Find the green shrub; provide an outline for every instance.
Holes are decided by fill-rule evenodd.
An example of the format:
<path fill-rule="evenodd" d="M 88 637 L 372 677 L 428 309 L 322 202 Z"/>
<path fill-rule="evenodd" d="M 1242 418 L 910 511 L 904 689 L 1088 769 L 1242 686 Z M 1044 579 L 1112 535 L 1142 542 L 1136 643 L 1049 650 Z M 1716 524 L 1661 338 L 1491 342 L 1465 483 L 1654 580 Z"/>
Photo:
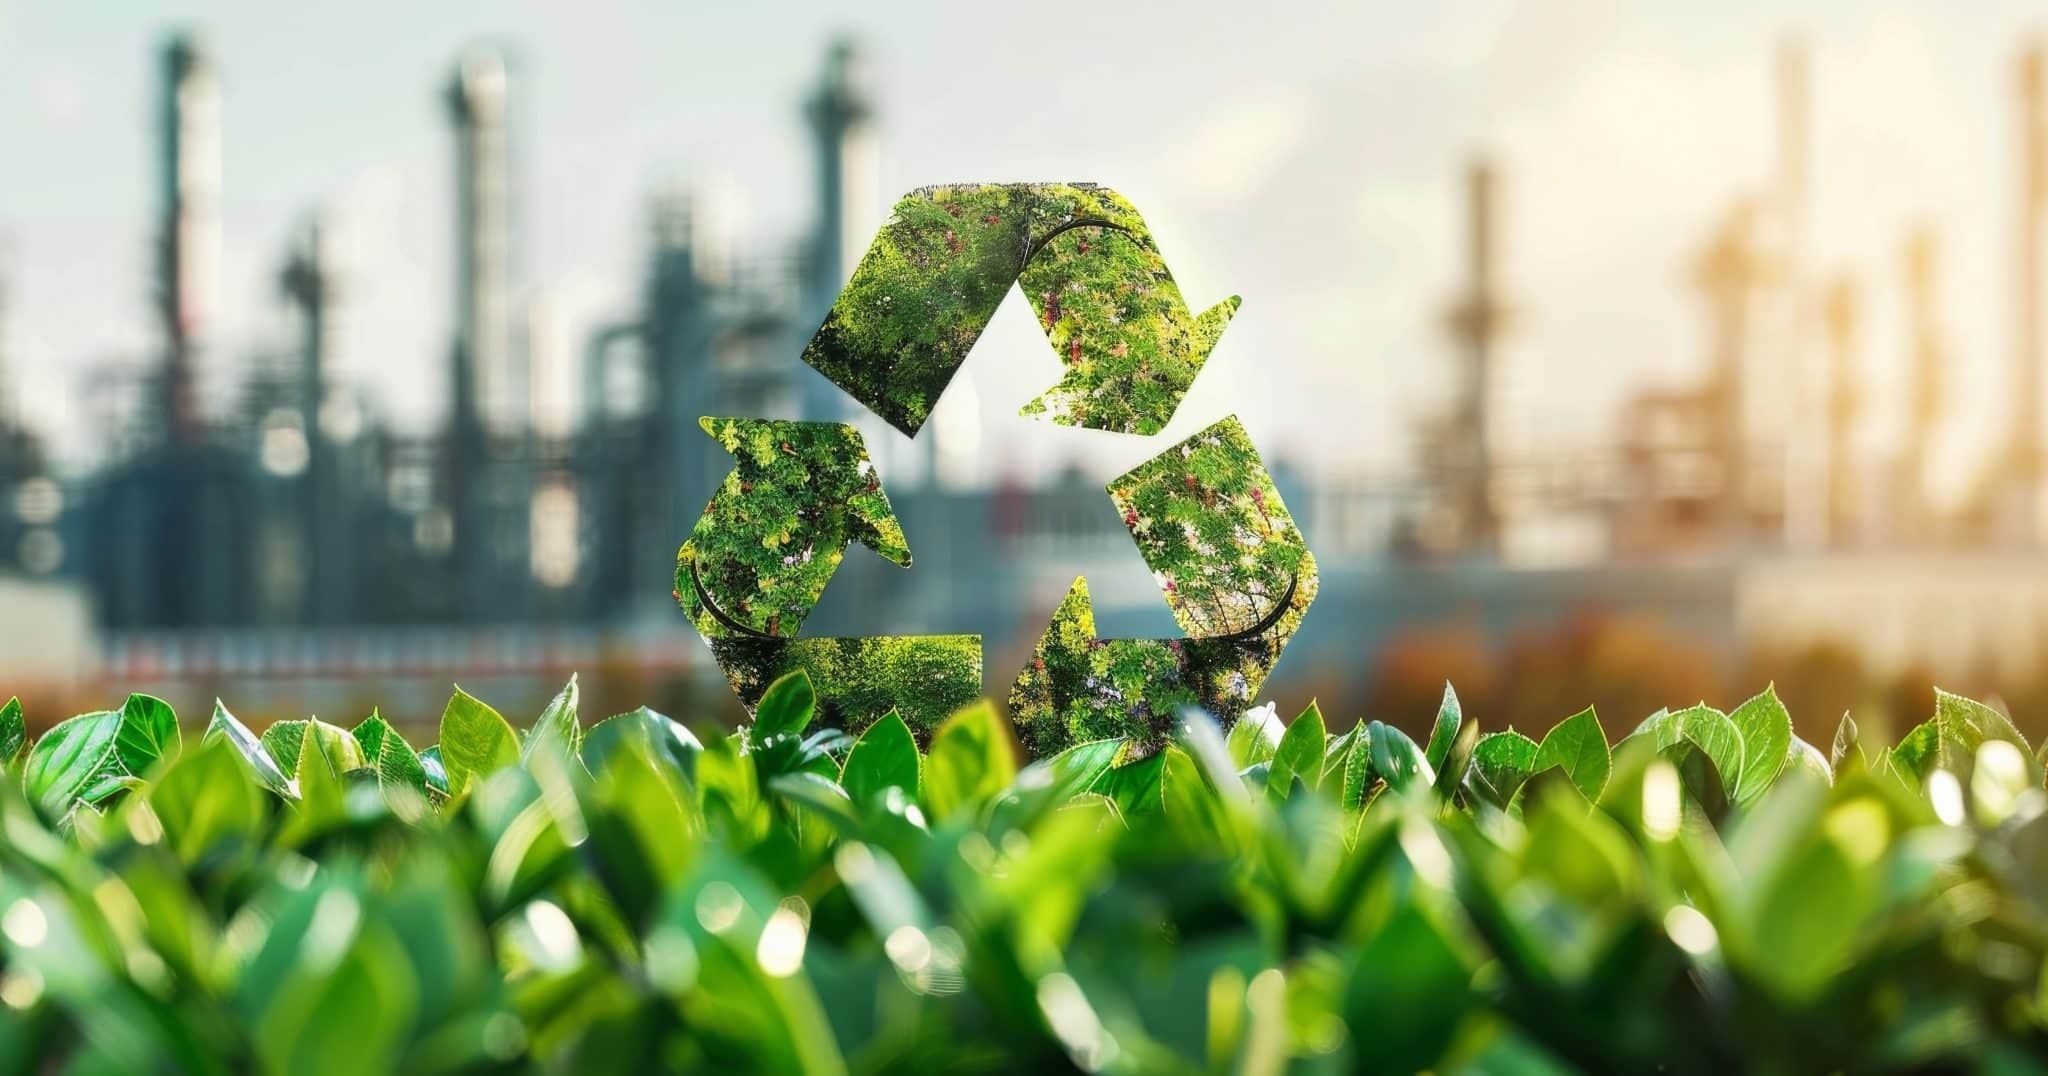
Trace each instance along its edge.
<path fill-rule="evenodd" d="M 770 687 L 750 728 L 707 740 L 646 709 L 584 726 L 573 681 L 523 735 L 481 701 L 456 693 L 434 746 L 417 751 L 376 715 L 350 729 L 315 721 L 280 723 L 258 738 L 222 707 L 193 743 L 153 698 L 69 720 L 28 746 L 18 705 L 0 711 L 0 1068 L 9 1071 L 885 1071 L 1693 1071 L 2040 1070 L 2048 1048 L 2048 818 L 2039 763 L 2000 713 L 1953 695 L 1896 747 L 1864 745 L 1846 721 L 1827 756 L 1798 740 L 1770 691 L 1725 714 L 1702 705 L 1654 715 L 1614 744 L 1590 710 L 1535 736 L 1481 729 L 1448 692 L 1425 744 L 1374 721 L 1331 734 L 1314 704 L 1288 725 L 1261 707 L 1225 733 L 1197 713 L 1162 750 L 1089 742 L 1017 771 L 1008 728 L 984 705 L 953 715 L 926 750 L 893 714 L 859 735 L 810 729 L 815 700 L 800 675 Z"/>

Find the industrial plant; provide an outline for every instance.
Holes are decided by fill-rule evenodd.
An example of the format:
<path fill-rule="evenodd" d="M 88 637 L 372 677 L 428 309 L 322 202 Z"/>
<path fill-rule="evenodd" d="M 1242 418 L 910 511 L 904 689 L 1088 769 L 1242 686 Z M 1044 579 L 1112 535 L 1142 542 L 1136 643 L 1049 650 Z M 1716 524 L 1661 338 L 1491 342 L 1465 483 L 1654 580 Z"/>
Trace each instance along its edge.
<path fill-rule="evenodd" d="M 816 167 L 809 228 L 793 248 L 706 242 L 704 211 L 688 192 L 664 188 L 635 208 L 646 222 L 637 311 L 591 330 L 579 356 L 548 354 L 514 266 L 522 215 L 514 160 L 518 95 L 535 92 L 501 50 L 480 45 L 452 58 L 440 95 L 453 178 L 447 340 L 420 346 L 445 368 L 450 413 L 428 433 L 398 432 L 332 364 L 353 275 L 318 209 L 277 243 L 276 286 L 297 321 L 293 346 L 249 355 L 218 336 L 223 64 L 199 35 L 176 34 L 160 49 L 153 235 L 154 353 L 83 372 L 81 413 L 101 434 L 103 457 L 82 474 L 55 468 L 26 417 L 0 405 L 0 593 L 53 628 L 0 660 L 49 671 L 53 638 L 75 628 L 67 675 L 84 684 L 273 683 L 282 699 L 363 674 L 427 681 L 544 678 L 614 662 L 655 677 L 700 675 L 710 661 L 668 594 L 676 549 L 730 462 L 696 427 L 703 414 L 855 421 L 855 404 L 798 359 L 894 194 L 876 184 L 877 111 L 854 43 L 835 43 L 803 101 Z M 1449 407 L 1415 427 L 1413 466 L 1351 477 L 1273 468 L 1324 568 L 1323 596 L 1288 657 L 1295 678 L 1356 688 L 1375 647 L 1415 624 L 1463 623 L 1496 640 L 1591 605 L 1650 613 L 1729 653 L 1761 646 L 1837 645 L 1874 662 L 2035 663 L 2048 648 L 2048 505 L 2041 430 L 2043 217 L 2048 208 L 2048 130 L 2040 46 L 2021 53 L 2013 81 L 2021 198 L 2013 207 L 2011 394 L 2019 406 L 2007 449 L 1958 502 L 1929 495 L 1924 461 L 1945 415 L 1942 236 L 1924 227 L 1899 236 L 1897 265 L 1836 277 L 1809 258 L 1808 54 L 1795 40 L 1778 57 L 1777 175 L 1764 189 L 1732 191 L 1684 270 L 1712 342 L 1697 383 L 1644 389 L 1626 404 L 1609 447 L 1554 456 L 1502 444 L 1494 432 L 1503 340 L 1522 321 L 1502 207 L 1514 162 L 1481 155 L 1443 168 L 1465 191 L 1465 283 L 1442 309 L 1442 359 L 1457 386 Z M 1133 557 L 1100 490 L 1073 474 L 1037 483 L 939 481 L 949 439 L 976 435 L 937 423 L 915 442 L 918 467 L 877 459 L 919 562 L 914 573 L 850 561 L 813 622 L 817 632 L 968 631 L 987 635 L 992 664 L 1026 650 L 1073 579 Z M 1898 289 L 1910 314 L 1909 431 L 1880 459 L 1862 448 L 1863 308 L 1869 288 Z M 535 420 L 540 368 L 574 361 L 582 411 L 566 430 Z M 1157 595 L 1097 588 L 1104 630 L 1143 632 Z M 0 402 L 6 398 L 6 276 L 37 271 L 0 253 Z M 232 398 L 202 407 L 198 370 L 234 370 Z"/>

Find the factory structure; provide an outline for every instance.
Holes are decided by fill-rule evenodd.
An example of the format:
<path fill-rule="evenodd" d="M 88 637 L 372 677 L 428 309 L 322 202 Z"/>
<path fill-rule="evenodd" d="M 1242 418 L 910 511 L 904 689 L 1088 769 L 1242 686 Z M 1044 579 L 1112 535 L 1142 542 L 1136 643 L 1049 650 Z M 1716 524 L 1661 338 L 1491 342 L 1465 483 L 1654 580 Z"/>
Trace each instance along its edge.
<path fill-rule="evenodd" d="M 536 421 L 535 372 L 547 362 L 518 268 L 517 69 L 499 49 L 477 46 L 455 57 L 442 88 L 453 176 L 447 340 L 429 350 L 446 369 L 450 412 L 428 433 L 397 432 L 334 367 L 352 276 L 317 210 L 280 241 L 275 283 L 297 329 L 288 347 L 239 355 L 216 336 L 222 198 L 219 59 L 196 36 L 176 35 L 160 51 L 154 252 L 155 353 L 85 373 L 83 418 L 106 432 L 105 457 L 89 474 L 56 474 L 7 398 L 6 275 L 30 268 L 0 261 L 0 593 L 23 603 L 66 589 L 48 619 L 89 630 L 80 677 L 135 682 L 417 674 L 440 685 L 478 672 L 549 675 L 621 651 L 655 672 L 692 672 L 709 661 L 668 595 L 674 552 L 731 462 L 696 427 L 699 415 L 737 414 L 877 423 L 797 358 L 871 236 L 890 195 L 876 180 L 877 114 L 856 47 L 835 43 L 802 106 L 815 154 L 811 224 L 791 247 L 744 260 L 716 238 L 690 193 L 664 189 L 648 199 L 637 308 L 592 329 L 575 357 L 583 411 L 569 425 Z M 1922 228 L 1901 239 L 1899 264 L 1881 276 L 1907 298 L 1911 392 L 1906 435 L 1888 459 L 1859 458 L 1859 284 L 1818 274 L 1804 252 L 1808 191 L 1807 56 L 1795 42 L 1779 56 L 1779 160 L 1768 189 L 1734 193 L 1686 268 L 1710 341 L 1697 384 L 1644 391 L 1627 403 L 1610 448 L 1550 459 L 1495 437 L 1504 338 L 1517 321 L 1501 208 L 1512 168 L 1481 156 L 1464 166 L 1464 280 L 1442 314 L 1452 403 L 1416 429 L 1414 468 L 1393 478 L 1303 477 L 1280 459 L 1275 476 L 1325 567 L 1322 599 L 1290 653 L 1298 675 L 1361 676 L 1359 656 L 1410 625 L 1462 618 L 1498 636 L 1591 603 L 1651 612 L 1727 646 L 1828 641 L 1884 656 L 1998 645 L 2029 661 L 2048 651 L 2048 510 L 2041 427 L 2043 218 L 2048 202 L 2048 127 L 2039 47 L 2020 58 L 2013 382 L 2019 413 L 2006 451 L 1959 505 L 1929 497 L 1923 467 L 1940 421 L 1947 353 L 1941 322 L 1939 236 Z M 990 637 L 990 685 L 1035 637 L 1075 574 L 1110 578 L 1137 560 L 1099 487 L 1070 474 L 1031 486 L 941 480 L 978 434 L 937 423 L 908 445 L 869 437 L 919 561 L 914 573 L 850 558 L 812 623 L 821 635 L 975 630 Z M 1105 633 L 1144 632 L 1165 619 L 1154 590 L 1141 579 L 1094 595 Z M 200 407 L 198 370 L 237 371 L 226 406 Z"/>

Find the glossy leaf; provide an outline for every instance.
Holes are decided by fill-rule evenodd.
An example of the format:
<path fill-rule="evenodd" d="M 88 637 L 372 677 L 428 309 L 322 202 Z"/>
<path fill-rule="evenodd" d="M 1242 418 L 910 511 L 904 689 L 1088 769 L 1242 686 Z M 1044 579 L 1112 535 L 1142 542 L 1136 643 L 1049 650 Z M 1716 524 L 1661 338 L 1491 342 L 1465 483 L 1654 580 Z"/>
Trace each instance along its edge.
<path fill-rule="evenodd" d="M 1288 797 L 1294 781 L 1298 779 L 1312 792 L 1320 785 L 1327 735 L 1324 720 L 1317 703 L 1311 701 L 1286 729 L 1276 750 L 1268 776 L 1267 789 L 1270 796 L 1277 801 Z"/>
<path fill-rule="evenodd" d="M 0 767 L 11 767 L 26 746 L 27 733 L 23 708 L 18 698 L 10 698 L 4 706 L 0 706 Z"/>
<path fill-rule="evenodd" d="M 892 712 L 869 727 L 856 742 L 847 756 L 839 781 L 857 805 L 864 805 L 880 796 L 885 788 L 899 787 L 911 800 L 916 801 L 919 791 L 919 757 L 913 736 L 901 717 Z"/>
<path fill-rule="evenodd" d="M 172 708 L 161 699 L 141 694 L 132 694 L 122 706 L 122 727 L 117 739 L 117 752 L 127 773 L 140 776 L 147 773 L 158 761 L 175 756 L 181 748 L 181 735 L 177 718 Z"/>
<path fill-rule="evenodd" d="M 1534 740 L 1509 730 L 1482 736 L 1474 747 L 1469 778 L 1476 793 L 1496 807 L 1505 808 L 1510 804 L 1515 793 L 1534 771 L 1539 746 Z"/>
<path fill-rule="evenodd" d="M 1727 716 L 1739 733 L 1744 746 L 1742 772 L 1734 779 L 1732 791 L 1736 801 L 1744 804 L 1754 801 L 1770 787 L 1792 758 L 1793 722 L 1775 693 L 1775 685 L 1768 685 L 1763 692 L 1744 702 Z"/>
<path fill-rule="evenodd" d="M 769 686 L 754 710 L 751 734 L 758 740 L 787 733 L 801 733 L 812 720 L 815 708 L 815 696 L 809 675 L 800 669 L 780 678 Z"/>
<path fill-rule="evenodd" d="M 581 748 L 582 731 L 579 721 L 579 688 L 576 676 L 572 674 L 568 682 L 549 702 L 526 735 L 521 745 L 520 758 L 523 763 L 531 760 L 538 750 L 551 750 L 566 756 L 575 756 Z"/>
<path fill-rule="evenodd" d="M 52 814 L 62 814 L 106 773 L 110 765 L 120 768 L 115 746 L 122 725 L 121 711 L 101 711 L 72 717 L 49 730 L 32 748 L 23 767 L 23 788 L 28 797 Z"/>
<path fill-rule="evenodd" d="M 1446 681 L 1442 699 L 1428 738 L 1425 755 L 1432 768 L 1440 770 L 1452 747 L 1464 722 L 1461 705 L 1451 684 Z"/>
<path fill-rule="evenodd" d="M 281 796 L 296 796 L 294 777 L 286 773 L 258 738 L 218 700 L 203 740 L 223 739 L 228 743 L 248 773 L 264 787 Z"/>
<path fill-rule="evenodd" d="M 446 769 L 452 792 L 459 794 L 477 777 L 517 763 L 521 757 L 517 734 L 496 711 L 458 688 L 448 702 L 439 725 L 440 757 Z"/>
<path fill-rule="evenodd" d="M 994 799 L 1008 786 L 1018 770 L 1010 741 L 993 708 L 984 702 L 959 711 L 945 721 L 934 734 L 923 772 L 923 801 L 935 819 L 943 821 L 973 810 Z"/>
<path fill-rule="evenodd" d="M 1271 703 L 1248 709 L 1231 727 L 1226 739 L 1226 746 L 1235 765 L 1239 770 L 1273 759 L 1284 730 Z"/>
<path fill-rule="evenodd" d="M 1541 741 L 1530 765 L 1531 773 L 1541 772 L 1555 767 L 1561 769 L 1589 801 L 1597 801 L 1608 779 L 1612 760 L 1605 736 L 1592 708 L 1588 708 L 1554 726 Z"/>

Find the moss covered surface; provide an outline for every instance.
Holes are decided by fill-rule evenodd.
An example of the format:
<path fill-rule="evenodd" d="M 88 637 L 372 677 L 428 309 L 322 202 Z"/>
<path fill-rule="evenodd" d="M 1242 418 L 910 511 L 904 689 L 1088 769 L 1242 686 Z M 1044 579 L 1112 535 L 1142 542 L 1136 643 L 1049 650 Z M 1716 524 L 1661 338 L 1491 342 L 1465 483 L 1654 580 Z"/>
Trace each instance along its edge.
<path fill-rule="evenodd" d="M 1023 409 L 1068 425 L 1149 435 L 1164 427 L 1239 304 L 1234 296 L 1198 317 L 1189 311 L 1141 217 L 1130 203 L 1111 190 L 1090 184 L 945 184 L 916 190 L 899 201 L 804 353 L 803 359 L 901 431 L 915 435 L 1014 282 L 1021 285 L 1068 373 L 1059 384 Z"/>

